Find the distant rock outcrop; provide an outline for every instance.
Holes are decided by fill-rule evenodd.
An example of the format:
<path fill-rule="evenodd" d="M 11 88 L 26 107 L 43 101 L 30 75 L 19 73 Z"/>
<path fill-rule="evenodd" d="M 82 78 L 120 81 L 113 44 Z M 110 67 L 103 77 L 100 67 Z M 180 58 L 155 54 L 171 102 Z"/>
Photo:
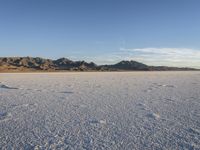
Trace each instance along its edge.
<path fill-rule="evenodd" d="M 164 66 L 149 66 L 139 62 L 133 61 L 122 61 L 116 64 L 110 65 L 103 65 L 99 66 L 92 62 L 88 63 L 84 61 L 73 61 L 66 58 L 61 58 L 56 60 L 46 59 L 38 57 L 32 58 L 34 57 L 1 57 L 0 60 L 0 72 L 17 71 L 46 71 L 97 71 L 157 71 L 178 70 L 195 70 L 197 69 L 189 68 L 168 67 Z"/>
<path fill-rule="evenodd" d="M 145 64 L 134 61 L 122 61 L 118 63 L 113 65 L 106 65 L 102 66 L 102 67 L 110 69 L 123 70 L 149 70 L 147 65 L 145 65 Z"/>

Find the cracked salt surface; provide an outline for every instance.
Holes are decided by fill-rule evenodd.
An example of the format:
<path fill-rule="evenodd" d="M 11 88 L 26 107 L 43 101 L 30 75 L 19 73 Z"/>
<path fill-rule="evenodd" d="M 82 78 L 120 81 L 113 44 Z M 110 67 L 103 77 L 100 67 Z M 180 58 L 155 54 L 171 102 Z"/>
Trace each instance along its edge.
<path fill-rule="evenodd" d="M 0 74 L 0 149 L 88 149 L 124 149 L 142 149 L 200 149 L 200 79 L 199 72 L 101 72 L 91 73 L 54 73 Z"/>

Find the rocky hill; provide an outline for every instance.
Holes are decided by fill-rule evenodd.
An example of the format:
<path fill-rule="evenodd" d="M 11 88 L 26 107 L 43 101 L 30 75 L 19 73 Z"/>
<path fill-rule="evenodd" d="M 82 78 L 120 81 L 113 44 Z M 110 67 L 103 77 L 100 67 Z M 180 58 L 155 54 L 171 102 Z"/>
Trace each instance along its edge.
<path fill-rule="evenodd" d="M 122 61 L 118 63 L 113 65 L 105 65 L 101 66 L 102 68 L 114 70 L 149 70 L 147 65 L 145 65 L 145 64 L 134 61 Z"/>
<path fill-rule="evenodd" d="M 32 71 L 157 71 L 178 70 L 195 70 L 197 69 L 189 68 L 182 68 L 172 67 L 158 66 L 160 67 L 153 66 L 149 66 L 139 62 L 133 61 L 122 61 L 116 64 L 110 65 L 103 65 L 99 66 L 92 62 L 88 63 L 84 61 L 73 61 L 66 58 L 61 58 L 56 60 L 46 59 L 38 57 L 32 58 L 34 57 L 0 57 L 0 72 L 12 72 L 17 71 L 15 72 Z"/>

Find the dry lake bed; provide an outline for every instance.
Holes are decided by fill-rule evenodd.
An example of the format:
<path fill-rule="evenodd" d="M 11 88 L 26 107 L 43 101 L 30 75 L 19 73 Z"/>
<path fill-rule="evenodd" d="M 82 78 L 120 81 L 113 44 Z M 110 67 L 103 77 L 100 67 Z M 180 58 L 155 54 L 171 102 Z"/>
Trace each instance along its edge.
<path fill-rule="evenodd" d="M 137 149 L 141 150 L 150 149 L 164 149 L 168 150 L 177 149 L 187 149 L 191 150 L 196 149 L 200 149 L 200 72 L 194 72 L 101 72 L 69 73 L 6 73 L 0 74 L 0 148 L 9 150 L 14 149 L 60 149 L 79 150 L 83 149 L 90 150 L 94 149 L 129 150 Z"/>

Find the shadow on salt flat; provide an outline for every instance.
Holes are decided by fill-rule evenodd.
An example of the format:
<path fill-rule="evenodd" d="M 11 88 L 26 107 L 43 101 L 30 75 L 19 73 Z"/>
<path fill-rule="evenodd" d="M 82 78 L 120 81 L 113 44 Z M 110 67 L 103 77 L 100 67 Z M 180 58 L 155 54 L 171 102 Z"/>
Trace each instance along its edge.
<path fill-rule="evenodd" d="M 59 93 L 68 94 L 73 94 L 75 92 L 67 91 L 63 91 Z"/>
<path fill-rule="evenodd" d="M 3 121 L 11 118 L 11 114 L 6 112 L 0 112 L 0 121 Z"/>
<path fill-rule="evenodd" d="M 149 87 L 146 91 L 145 89 L 144 92 L 148 92 L 147 93 L 152 91 L 154 89 L 150 87 L 150 89 Z"/>
<path fill-rule="evenodd" d="M 61 91 L 61 92 L 54 90 L 40 89 L 32 89 L 28 88 L 24 90 L 39 92 L 48 92 L 59 93 L 68 94 L 72 94 L 75 92 L 69 91 Z"/>
<path fill-rule="evenodd" d="M 187 129 L 188 132 L 192 134 L 199 135 L 200 135 L 200 130 L 193 128 L 191 128 L 191 127 Z"/>
<path fill-rule="evenodd" d="M 138 103 L 137 106 L 145 107 L 147 106 L 143 103 Z"/>
<path fill-rule="evenodd" d="M 137 106 L 142 110 L 148 110 L 148 107 L 143 103 L 138 103 Z"/>
<path fill-rule="evenodd" d="M 160 87 L 164 87 L 175 88 L 175 86 L 174 85 L 166 84 L 153 83 L 154 86 Z"/>
<path fill-rule="evenodd" d="M 0 120 L 4 119 L 7 115 L 7 112 L 0 112 Z"/>
<path fill-rule="evenodd" d="M 146 116 L 149 118 L 156 119 L 154 120 L 160 119 L 160 115 L 156 113 L 148 113 Z"/>
<path fill-rule="evenodd" d="M 90 119 L 87 121 L 91 124 L 98 124 L 99 122 L 97 119 L 93 118 L 91 119 Z"/>
<path fill-rule="evenodd" d="M 74 106 L 72 107 L 79 108 L 87 108 L 88 106 L 84 104 L 75 104 L 71 106 Z"/>
<path fill-rule="evenodd" d="M 173 102 L 176 101 L 170 98 L 166 98 L 165 100 L 168 101 Z"/>
<path fill-rule="evenodd" d="M 88 120 L 88 123 L 91 124 L 95 125 L 100 124 L 107 124 L 106 120 L 97 120 L 96 118 L 92 118 Z"/>
<path fill-rule="evenodd" d="M 147 89 L 143 91 L 148 93 L 151 92 L 152 92 L 152 91 L 157 89 L 161 87 L 166 88 L 176 88 L 176 86 L 172 85 L 164 84 L 154 83 Z"/>
<path fill-rule="evenodd" d="M 20 104 L 16 105 L 18 104 L 13 104 L 11 105 L 11 109 L 20 109 L 18 108 L 23 109 L 21 108 L 25 109 L 23 108 L 30 110 L 28 111 L 32 111 L 36 109 L 37 109 L 38 105 L 37 103 L 27 103 L 23 104 Z"/>
<path fill-rule="evenodd" d="M 7 89 L 20 89 L 15 87 L 10 87 L 3 84 L 0 84 L 0 88 Z"/>

